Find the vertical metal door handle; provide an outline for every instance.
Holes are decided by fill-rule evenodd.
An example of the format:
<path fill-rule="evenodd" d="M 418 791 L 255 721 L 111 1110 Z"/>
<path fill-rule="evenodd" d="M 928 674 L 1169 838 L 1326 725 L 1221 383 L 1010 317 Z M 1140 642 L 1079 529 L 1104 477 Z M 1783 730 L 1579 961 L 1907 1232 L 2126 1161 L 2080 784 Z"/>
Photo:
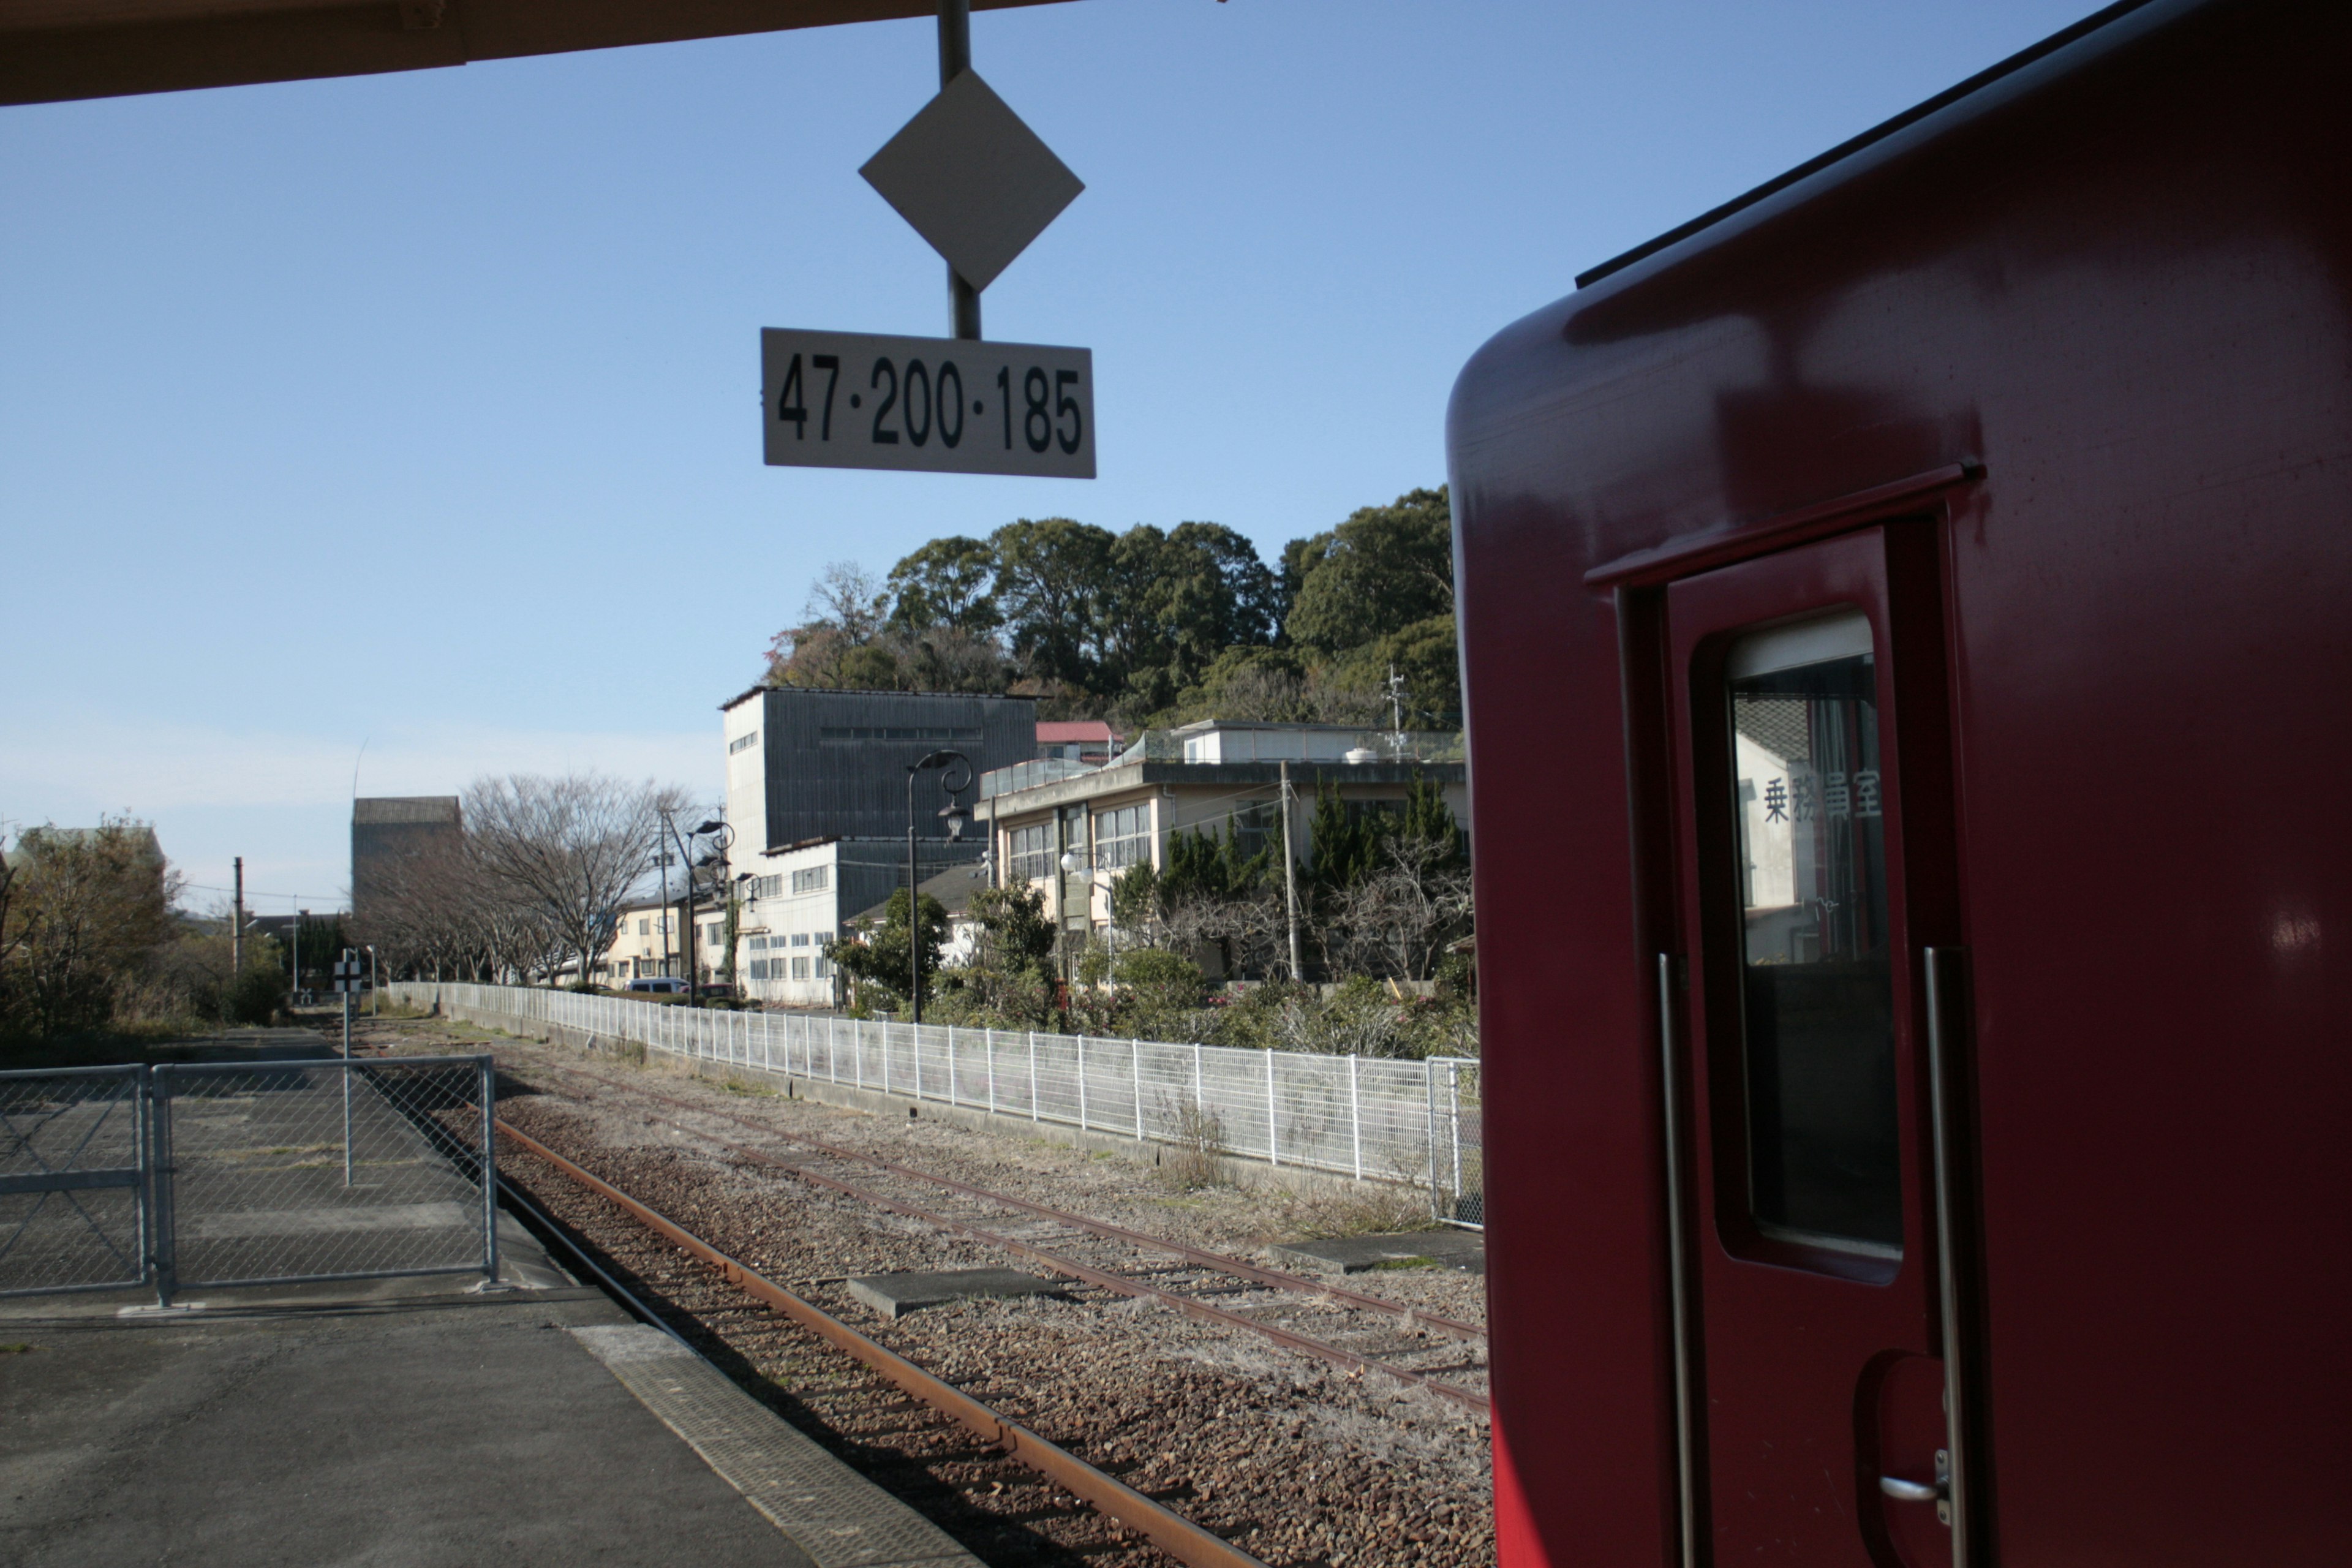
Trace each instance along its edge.
<path fill-rule="evenodd" d="M 1948 1504 L 1954 1568 L 1974 1568 L 1969 1507 L 1969 1424 L 1958 1278 L 1959 1252 L 1954 1232 L 1961 1173 L 1953 1105 L 1953 1077 L 1960 1043 L 1953 1012 L 1962 994 L 1965 949 L 1930 947 L 1923 950 L 1930 1105 L 1933 1142 L 1939 1300 L 1948 1460 L 1941 1500 Z"/>
<path fill-rule="evenodd" d="M 1674 1021 L 1674 957 L 1660 952 L 1657 963 L 1669 1268 L 1675 1383 L 1681 1556 L 1684 1568 L 1696 1568 L 1695 1467 L 1687 1321 L 1677 1069 Z"/>

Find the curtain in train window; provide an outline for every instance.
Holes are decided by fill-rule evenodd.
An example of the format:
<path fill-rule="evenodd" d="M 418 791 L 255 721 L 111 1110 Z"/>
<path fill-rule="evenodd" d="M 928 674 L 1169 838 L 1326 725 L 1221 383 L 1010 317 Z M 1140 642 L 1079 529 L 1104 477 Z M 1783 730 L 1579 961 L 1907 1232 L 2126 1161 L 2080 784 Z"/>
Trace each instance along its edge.
<path fill-rule="evenodd" d="M 1743 1024 L 1751 1216 L 1765 1234 L 1898 1257 L 1903 1238 L 1884 815 L 1874 658 L 1867 619 L 1851 615 L 1753 634 L 1730 650 L 1728 683 L 1739 880 Z"/>

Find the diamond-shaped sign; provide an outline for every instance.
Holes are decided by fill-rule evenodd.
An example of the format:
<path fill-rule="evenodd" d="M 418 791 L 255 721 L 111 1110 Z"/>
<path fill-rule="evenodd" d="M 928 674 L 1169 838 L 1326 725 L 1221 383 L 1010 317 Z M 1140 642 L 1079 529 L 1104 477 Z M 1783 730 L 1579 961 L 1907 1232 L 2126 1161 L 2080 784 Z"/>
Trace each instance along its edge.
<path fill-rule="evenodd" d="M 974 71 L 962 71 L 875 154 L 859 172 L 974 289 L 983 289 L 1085 189 L 1082 183 Z"/>

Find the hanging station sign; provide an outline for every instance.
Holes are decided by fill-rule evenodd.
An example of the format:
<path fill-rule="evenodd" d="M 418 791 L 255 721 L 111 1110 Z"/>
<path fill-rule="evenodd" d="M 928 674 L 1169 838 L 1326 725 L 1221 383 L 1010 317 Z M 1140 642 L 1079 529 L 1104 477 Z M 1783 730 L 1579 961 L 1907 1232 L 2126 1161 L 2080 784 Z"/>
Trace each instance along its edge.
<path fill-rule="evenodd" d="M 767 328 L 761 333 L 765 462 L 770 465 L 1092 479 L 1096 473 L 1091 351 L 1086 349 L 962 339 L 941 339 Z"/>
<path fill-rule="evenodd" d="M 980 295 L 1084 189 L 1078 179 L 970 66 L 969 10 L 965 0 L 940 0 L 940 91 L 860 170 L 866 180 L 948 263 L 952 338 L 936 339 L 773 328 L 761 331 L 764 460 L 769 465 L 1092 479 L 1096 474 L 1092 363 L 1090 350 L 982 341 L 980 335 Z"/>

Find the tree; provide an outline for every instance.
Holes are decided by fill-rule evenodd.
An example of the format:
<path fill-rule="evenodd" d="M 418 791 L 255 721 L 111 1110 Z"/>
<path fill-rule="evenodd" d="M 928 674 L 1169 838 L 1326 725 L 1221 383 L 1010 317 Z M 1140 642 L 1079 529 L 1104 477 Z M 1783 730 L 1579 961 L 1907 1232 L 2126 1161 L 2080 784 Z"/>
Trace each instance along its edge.
<path fill-rule="evenodd" d="M 1307 880 L 1318 896 L 1338 895 L 1370 873 L 1377 863 L 1384 828 L 1375 803 L 1348 803 L 1328 785 L 1319 789 L 1309 831 L 1309 850 L 1305 868 Z"/>
<path fill-rule="evenodd" d="M 1462 710 L 1457 637 L 1454 626 L 1450 504 L 1445 489 L 1412 490 L 1390 506 L 1360 509 L 1332 531 L 1296 542 L 1284 552 L 1285 578 L 1297 584 L 1286 629 L 1290 641 L 1318 656 L 1337 687 L 1381 692 L 1391 668 L 1406 682 L 1408 727 L 1452 724 Z"/>
<path fill-rule="evenodd" d="M 293 973 L 293 965 L 299 961 L 304 973 L 311 975 L 332 974 L 331 965 L 352 942 L 339 913 L 321 916 L 303 914 L 297 917 L 291 941 L 280 950 L 279 957 L 287 970 L 290 987 L 297 990 L 304 989 L 302 974 Z"/>
<path fill-rule="evenodd" d="M 171 908 L 180 888 L 149 825 L 123 817 L 105 817 L 92 829 L 67 829 L 49 825 L 20 834 L 12 858 L 0 863 L 0 1030 L 15 1028 L 42 1037 L 95 1028 L 109 1023 L 122 992 L 178 933 Z"/>
<path fill-rule="evenodd" d="M 1047 967 L 1055 948 L 1056 935 L 1044 890 L 1025 881 L 1011 887 L 982 889 L 973 894 L 969 907 L 980 927 L 971 965 L 1011 973 Z"/>
<path fill-rule="evenodd" d="M 1469 931 L 1472 915 L 1472 891 L 1469 871 L 1443 839 L 1400 832 L 1389 836 L 1381 846 L 1380 863 L 1341 894 L 1333 924 L 1333 940 L 1349 971 L 1416 981 L 1433 978 L 1449 943 Z"/>
<path fill-rule="evenodd" d="M 895 660 L 873 645 L 885 622 L 886 592 L 867 570 L 854 562 L 830 563 L 812 587 L 801 624 L 778 632 L 769 647 L 766 684 L 781 686 L 891 689 L 895 684 Z"/>
<path fill-rule="evenodd" d="M 892 661 L 890 689 L 906 690 L 996 693 L 1005 690 L 1009 670 L 1003 649 L 992 635 L 943 625 L 908 630 L 888 629 L 870 647 L 888 654 Z"/>
<path fill-rule="evenodd" d="M 1223 524 L 1190 520 L 1167 530 L 1140 523 L 1120 533 L 1067 518 L 1016 519 L 982 540 L 958 534 L 932 540 L 900 560 L 881 582 L 853 563 L 833 563 L 814 587 L 801 623 L 778 633 L 769 647 L 768 682 L 783 686 L 1016 692 L 1039 698 L 1043 714 L 1162 724 L 1209 716 L 1371 726 L 1387 722 L 1391 671 L 1403 680 L 1408 727 L 1453 724 L 1462 709 L 1454 624 L 1450 505 L 1444 489 L 1412 490 L 1387 506 L 1360 509 L 1330 531 L 1291 542 L 1271 568 L 1248 539 Z"/>
<path fill-rule="evenodd" d="M 843 561 L 828 563 L 813 587 L 803 615 L 812 624 L 838 627 L 855 643 L 869 642 L 886 623 L 887 591 L 866 568 L 855 562 Z"/>
<path fill-rule="evenodd" d="M 1298 584 L 1286 628 L 1293 642 L 1328 653 L 1348 652 L 1418 622 L 1452 616 L 1454 605 L 1450 505 L 1445 489 L 1412 490 L 1389 506 L 1360 509 L 1332 531 L 1307 540 L 1294 560 L 1286 550 L 1286 566 L 1298 573 Z"/>
<path fill-rule="evenodd" d="M 835 968 L 851 979 L 857 1005 L 870 1008 L 876 992 L 895 1009 L 904 1006 L 909 994 L 911 961 L 908 889 L 895 890 L 878 921 L 856 937 L 835 942 L 827 949 Z M 919 937 L 923 945 L 921 967 L 922 994 L 928 1002 L 939 984 L 940 952 L 947 938 L 948 919 L 943 906 L 930 895 L 922 895 L 918 906 Z"/>
<path fill-rule="evenodd" d="M 1102 617 L 1115 539 L 1107 530 L 1055 517 L 1040 521 L 1020 520 L 998 529 L 989 539 L 996 562 L 996 596 L 1014 655 L 1032 677 L 1092 693 L 1101 690 Z"/>
<path fill-rule="evenodd" d="M 583 982 L 614 941 L 620 906 L 651 869 L 670 815 L 687 806 L 683 791 L 576 773 L 561 778 L 527 775 L 478 779 L 463 798 L 464 843 L 498 910 L 486 933 L 504 964 L 525 973 L 540 968 L 551 976 L 564 959 L 576 956 Z"/>
<path fill-rule="evenodd" d="M 981 637 L 995 631 L 1003 620 L 993 591 L 996 570 L 995 554 L 988 542 L 960 535 L 933 540 L 898 562 L 889 572 L 886 586 L 891 597 L 890 625 L 900 631 L 918 632 L 941 627 Z"/>

